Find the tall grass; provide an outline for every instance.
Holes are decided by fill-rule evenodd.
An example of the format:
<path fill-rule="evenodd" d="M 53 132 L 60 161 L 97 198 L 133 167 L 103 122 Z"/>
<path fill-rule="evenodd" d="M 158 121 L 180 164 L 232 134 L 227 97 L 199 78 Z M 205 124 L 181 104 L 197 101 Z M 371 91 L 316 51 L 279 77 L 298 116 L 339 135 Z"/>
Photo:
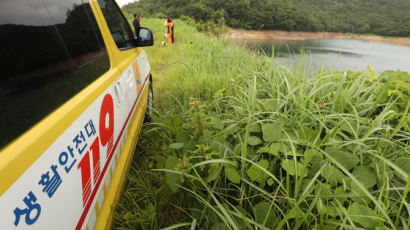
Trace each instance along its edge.
<path fill-rule="evenodd" d="M 387 71 L 379 75 L 370 68 L 362 72 L 324 70 L 313 73 L 306 67 L 308 63 L 301 63 L 294 70 L 278 65 L 273 57 L 257 56 L 246 50 L 217 39 L 199 33 L 181 22 L 176 21 L 176 46 L 161 47 L 157 45 L 147 50 L 153 70 L 157 110 L 153 122 L 144 127 L 124 194 L 117 210 L 115 229 L 157 229 L 161 228 L 226 229 L 402 229 L 409 229 L 410 199 L 407 195 L 410 187 L 410 144 L 410 78 L 408 73 Z M 160 33 L 162 20 L 146 20 L 156 35 Z"/>

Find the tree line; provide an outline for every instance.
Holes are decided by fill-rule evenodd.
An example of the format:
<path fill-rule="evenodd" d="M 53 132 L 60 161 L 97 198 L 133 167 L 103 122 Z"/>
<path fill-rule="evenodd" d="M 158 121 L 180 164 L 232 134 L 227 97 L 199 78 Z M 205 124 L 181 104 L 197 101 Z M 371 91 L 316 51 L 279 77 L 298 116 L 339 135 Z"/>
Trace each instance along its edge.
<path fill-rule="evenodd" d="M 123 10 L 130 14 L 137 13 L 147 17 L 163 17 L 170 15 L 176 18 L 183 16 L 183 15 L 191 17 L 198 21 L 211 21 L 218 22 L 222 20 L 229 26 L 234 28 L 272 30 L 305 31 L 320 31 L 354 33 L 368 33 L 392 36 L 410 36 L 410 0 L 226 0 L 222 1 L 218 0 L 141 0 L 124 6 Z"/>

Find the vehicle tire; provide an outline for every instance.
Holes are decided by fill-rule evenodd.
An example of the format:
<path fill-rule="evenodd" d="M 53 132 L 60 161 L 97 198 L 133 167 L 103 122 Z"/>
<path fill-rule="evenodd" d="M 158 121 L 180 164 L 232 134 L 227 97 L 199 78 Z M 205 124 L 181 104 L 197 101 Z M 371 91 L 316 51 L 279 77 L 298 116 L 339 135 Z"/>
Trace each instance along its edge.
<path fill-rule="evenodd" d="M 152 81 L 150 76 L 148 90 L 147 105 L 146 109 L 144 122 L 148 122 L 152 121 L 152 114 L 154 106 L 154 95 L 152 85 Z"/>

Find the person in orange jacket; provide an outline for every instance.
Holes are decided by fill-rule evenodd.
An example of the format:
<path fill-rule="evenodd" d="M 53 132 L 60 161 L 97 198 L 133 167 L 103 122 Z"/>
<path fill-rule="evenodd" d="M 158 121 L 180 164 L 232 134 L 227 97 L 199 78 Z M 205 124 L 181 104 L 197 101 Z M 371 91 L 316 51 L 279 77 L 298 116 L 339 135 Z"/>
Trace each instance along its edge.
<path fill-rule="evenodd" d="M 174 27 L 175 23 L 171 16 L 168 18 L 170 18 L 172 25 L 172 43 L 175 43 L 174 38 Z"/>
<path fill-rule="evenodd" d="M 165 22 L 166 30 L 166 31 L 168 42 L 171 44 L 173 44 L 172 33 L 173 22 L 172 21 L 170 17 L 169 16 Z"/>
<path fill-rule="evenodd" d="M 140 14 L 138 20 L 139 18 L 139 22 L 141 28 L 142 27 L 141 16 Z"/>
<path fill-rule="evenodd" d="M 133 24 L 136 35 L 138 38 L 140 29 L 142 26 L 141 19 L 140 15 L 139 15 L 135 13 L 134 16 Z"/>

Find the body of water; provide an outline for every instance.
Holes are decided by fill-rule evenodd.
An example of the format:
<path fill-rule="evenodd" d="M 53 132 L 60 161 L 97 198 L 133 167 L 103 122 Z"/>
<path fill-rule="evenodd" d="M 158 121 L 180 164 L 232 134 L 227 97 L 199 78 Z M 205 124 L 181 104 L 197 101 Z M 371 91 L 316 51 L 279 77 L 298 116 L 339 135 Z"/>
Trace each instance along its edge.
<path fill-rule="evenodd" d="M 251 40 L 243 41 L 239 41 L 246 44 L 246 46 L 259 52 L 263 52 L 270 56 L 274 53 L 275 56 L 280 63 L 287 65 L 293 65 L 301 58 L 308 57 L 307 62 L 312 64 L 313 71 L 319 69 L 322 65 L 333 70 L 365 70 L 369 64 L 375 70 L 379 72 L 387 70 L 402 70 L 410 73 L 410 46 L 406 46 L 357 40 L 345 39 L 337 39 L 335 40 L 292 41 L 255 41 Z"/>

